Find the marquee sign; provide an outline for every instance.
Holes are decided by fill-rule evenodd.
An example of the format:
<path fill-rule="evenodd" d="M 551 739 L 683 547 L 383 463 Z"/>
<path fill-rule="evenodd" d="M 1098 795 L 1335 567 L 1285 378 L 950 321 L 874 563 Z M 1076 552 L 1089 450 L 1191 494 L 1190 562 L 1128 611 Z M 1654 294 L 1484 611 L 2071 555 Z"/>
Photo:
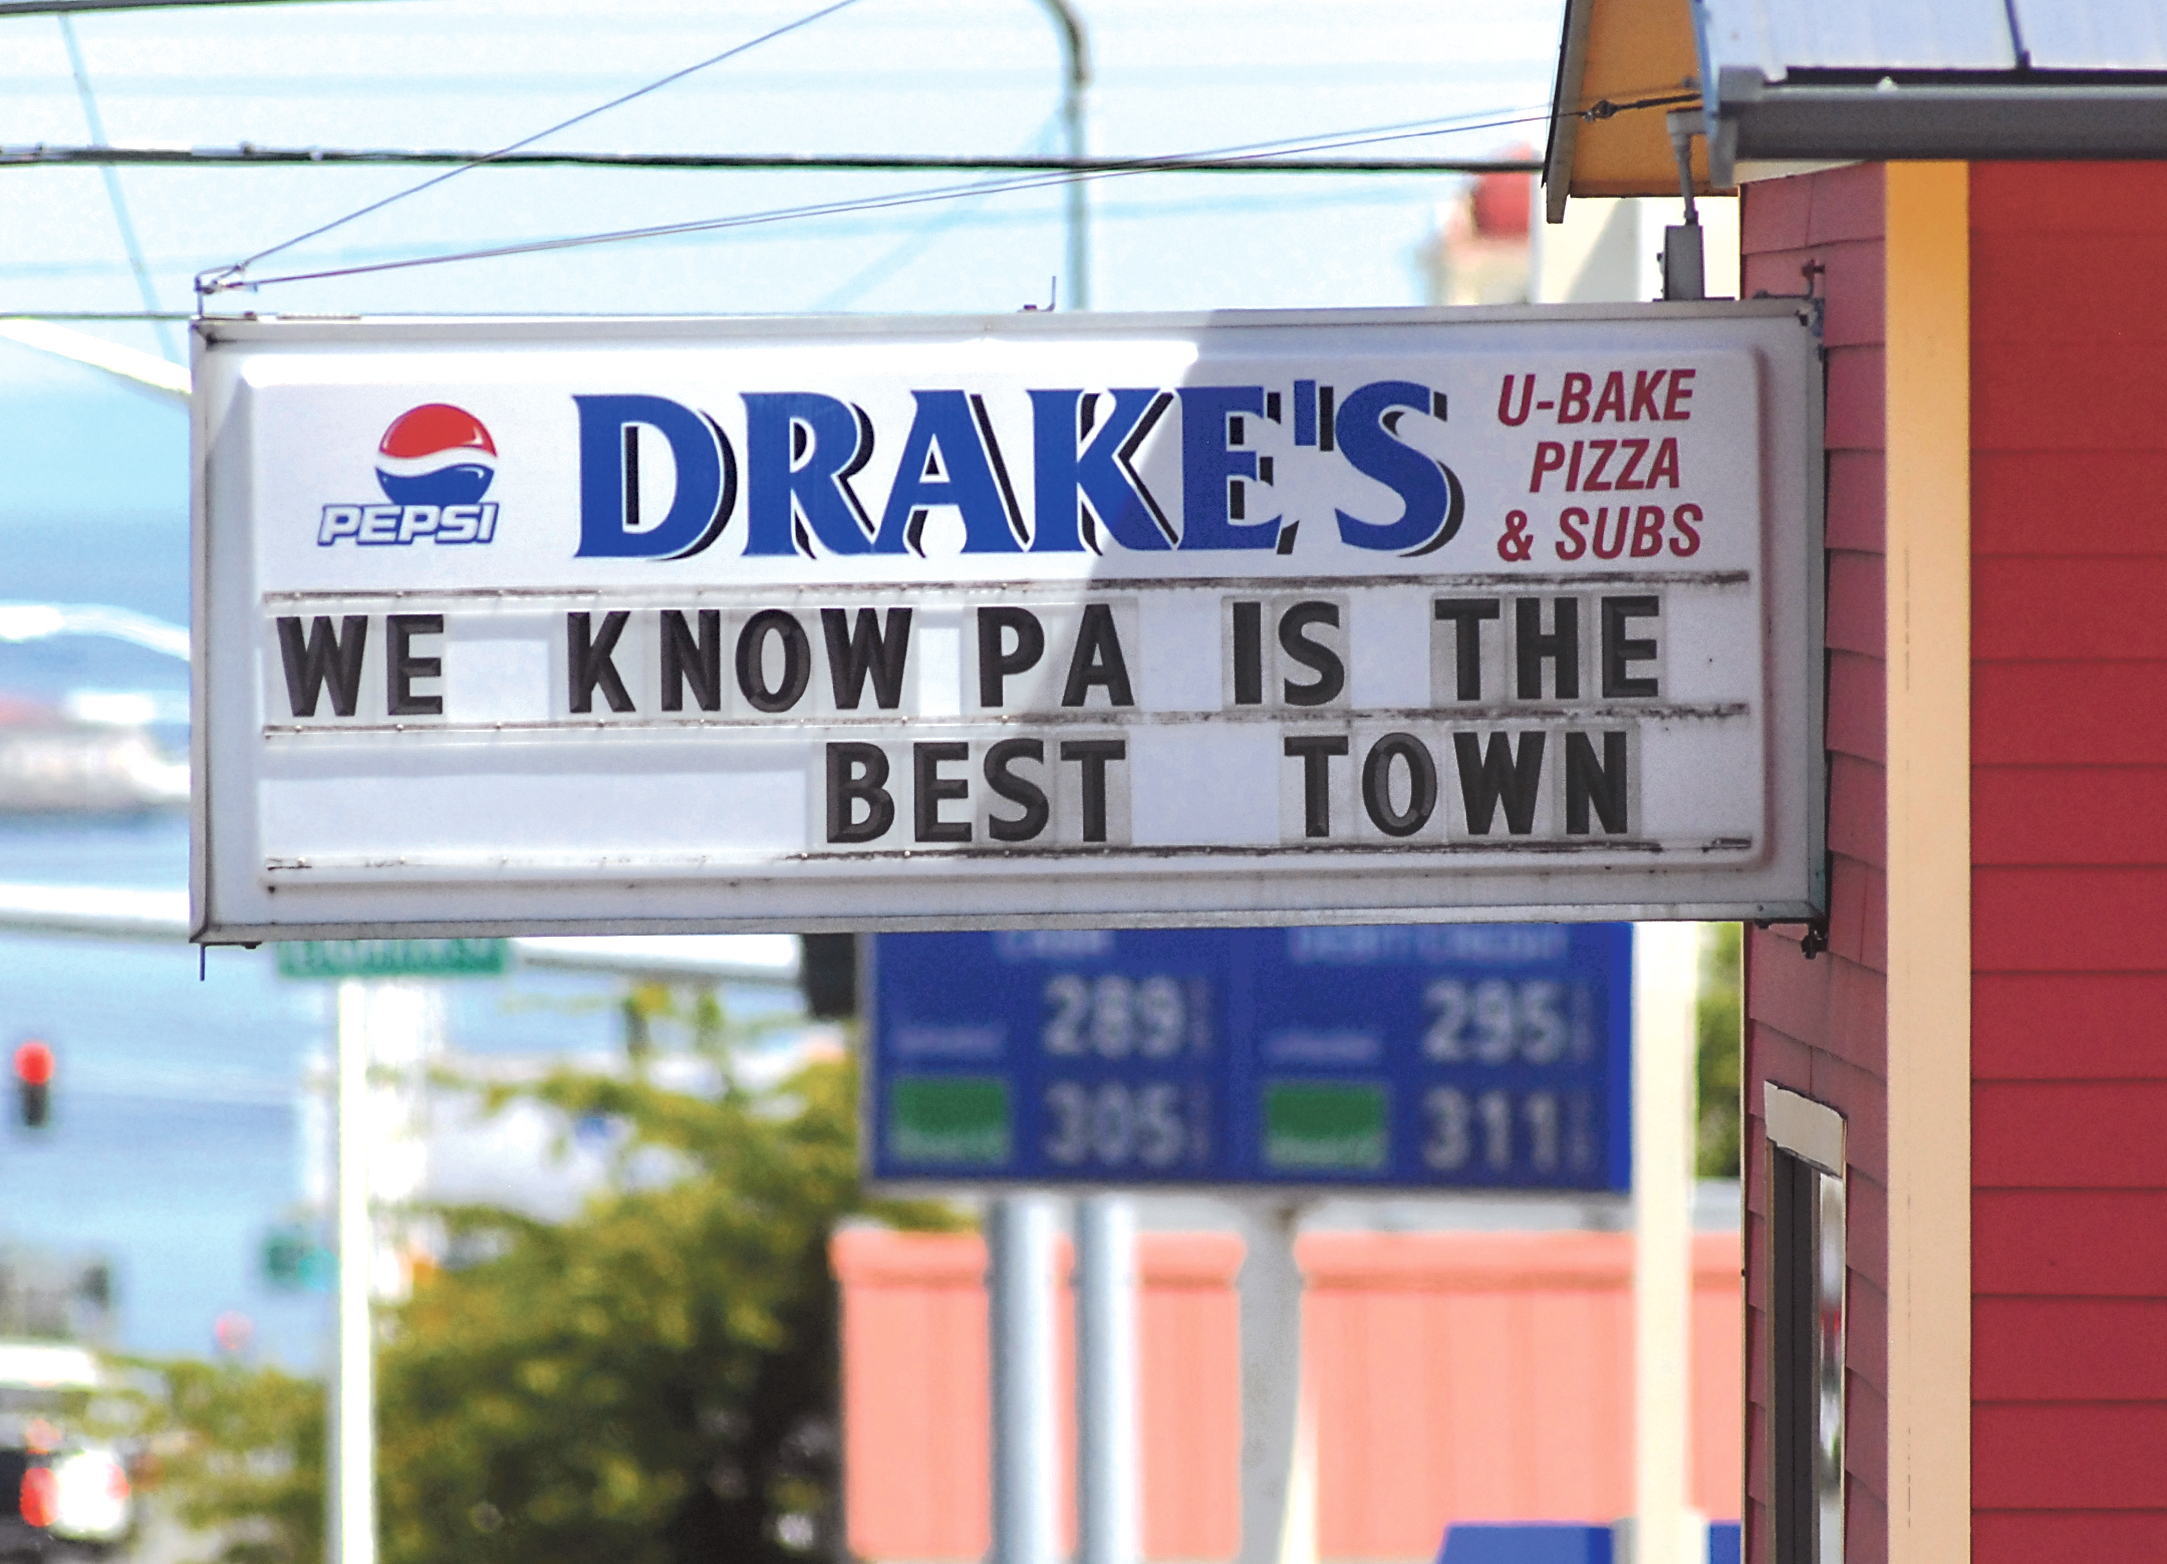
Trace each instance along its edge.
<path fill-rule="evenodd" d="M 694 929 L 1808 915 L 1820 902 L 1818 366 L 1808 321 L 1772 302 L 1599 309 L 808 321 L 204 322 L 197 330 L 196 900 L 203 939 Z"/>

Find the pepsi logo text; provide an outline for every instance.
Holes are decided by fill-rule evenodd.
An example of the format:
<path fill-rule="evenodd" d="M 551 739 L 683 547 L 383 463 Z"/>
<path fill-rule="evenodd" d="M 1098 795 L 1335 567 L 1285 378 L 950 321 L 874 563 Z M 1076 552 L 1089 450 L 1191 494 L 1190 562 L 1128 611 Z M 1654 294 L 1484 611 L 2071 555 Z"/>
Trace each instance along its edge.
<path fill-rule="evenodd" d="M 439 544 L 489 543 L 494 539 L 499 505 L 483 500 L 495 477 L 497 450 L 487 428 L 467 410 L 442 402 L 416 406 L 392 421 L 378 446 L 376 476 L 388 503 L 330 504 L 322 508 L 316 542 L 327 548 L 346 538 L 361 546 L 410 545 L 425 538 Z"/>

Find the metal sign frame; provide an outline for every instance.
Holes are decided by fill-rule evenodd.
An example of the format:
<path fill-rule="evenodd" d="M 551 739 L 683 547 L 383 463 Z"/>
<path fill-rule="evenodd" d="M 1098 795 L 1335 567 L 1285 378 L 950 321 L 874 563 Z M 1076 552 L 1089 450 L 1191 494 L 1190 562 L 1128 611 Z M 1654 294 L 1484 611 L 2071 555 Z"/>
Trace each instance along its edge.
<path fill-rule="evenodd" d="M 1810 310 L 1796 300 L 1672 305 L 819 320 L 205 320 L 195 330 L 194 937 L 207 942 L 402 936 L 1688 918 L 1812 919 L 1825 904 L 1822 713 L 1821 372 Z M 720 717 L 670 711 L 650 668 L 669 612 L 682 639 L 803 615 L 858 602 L 947 613 L 948 692 L 884 719 L 825 708 L 798 721 L 777 786 L 709 806 L 784 843 L 741 851 L 710 818 L 671 836 L 662 792 L 737 787 L 716 735 L 782 745 L 728 689 Z M 1602 441 L 1588 430 L 1507 428 L 1514 363 L 1535 383 L 1587 400 L 1623 372 L 1636 416 L 1728 419 L 1700 466 L 1723 468 L 1721 509 L 1756 523 L 1718 570 L 1699 502 L 1635 516 L 1658 558 L 1624 559 L 1625 508 L 1594 522 L 1559 485 L 1600 487 L 1597 446 L 1654 463 L 1662 423 Z M 781 516 L 731 521 L 749 419 L 783 412 L 808 432 L 839 407 L 847 365 L 878 362 L 879 477 L 898 445 L 926 466 L 908 500 L 895 465 L 886 510 L 856 541 L 791 487 Z M 1095 452 L 1086 412 L 1071 477 L 1106 553 L 1046 554 L 1021 521 L 1006 554 L 939 557 L 916 530 L 980 526 L 949 443 L 983 434 L 982 509 L 1030 504 L 1036 386 L 1160 384 L 1156 430 L 1141 391 L 1077 392 L 1136 444 Z M 442 396 L 476 401 L 511 434 L 494 498 L 483 504 L 362 504 L 377 432 Z M 1038 786 L 1052 848 L 991 846 L 994 751 L 1017 717 L 978 707 L 988 667 L 1020 661 L 1034 616 L 1048 640 Z M 463 615 L 478 609 L 535 625 L 540 721 L 444 718 L 426 692 L 463 689 Z M 1534 840 L 1458 801 L 1508 781 L 1514 745 L 1546 723 L 1553 734 Z M 676 417 L 675 474 L 716 489 L 716 520 L 638 497 L 639 443 Z M 303 716 L 295 677 L 310 666 L 323 693 L 350 614 L 374 624 L 349 735 L 327 701 Z M 1607 749 L 1606 725 L 1665 744 L 1668 824 L 1614 828 L 1606 803 L 1641 785 L 1641 750 Z M 621 723 L 599 674 L 559 712 L 622 607 L 642 671 Z M 885 745 L 896 768 L 894 845 L 835 847 L 873 811 L 864 751 Z M 1204 637 L 1225 643 L 1133 711 L 1112 712 L 1111 645 L 1126 640 L 1140 691 Z M 1451 730 L 1455 635 L 1495 672 L 1482 736 Z M 1637 675 L 1735 658 L 1727 686 L 1654 710 Z M 1288 513 L 1275 548 L 1192 558 L 1194 539 L 1231 537 L 1269 502 Z M 1144 513 L 1099 517 L 1117 483 L 1183 496 L 1153 553 Z M 1541 646 L 1577 596 L 1582 689 Z M 788 535 L 810 559 L 746 561 L 751 525 Z M 1599 541 L 1569 569 L 1526 553 L 1593 528 Z M 1325 684 L 1336 660 L 1348 691 L 1326 710 L 1284 705 Z M 1536 698 L 1500 706 L 1494 686 L 1515 656 Z M 747 457 L 743 514 L 783 481 Z M 626 494 L 614 532 L 593 522 L 596 493 Z M 1689 820 L 1705 790 L 1746 824 Z M 1229 792 L 1234 757 L 1278 775 Z M 618 834 L 555 829 L 616 809 Z M 515 553 L 546 531 L 552 574 Z M 389 495 L 400 461 L 388 432 L 378 473 Z M 916 783 L 933 805 L 910 840 Z M 705 418 L 723 459 L 702 470 Z M 1163 776 L 1197 792 L 1175 812 Z M 1341 836 L 1311 843 L 1323 807 Z M 600 755 L 618 771 L 574 786 Z M 1646 618 L 1651 592 L 1677 612 Z"/>

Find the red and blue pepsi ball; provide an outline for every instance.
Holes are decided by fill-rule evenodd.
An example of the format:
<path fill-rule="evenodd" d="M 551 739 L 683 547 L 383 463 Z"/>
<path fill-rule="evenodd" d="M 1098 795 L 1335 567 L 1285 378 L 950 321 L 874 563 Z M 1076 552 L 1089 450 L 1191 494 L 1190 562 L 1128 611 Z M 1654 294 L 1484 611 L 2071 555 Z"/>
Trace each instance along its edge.
<path fill-rule="evenodd" d="M 425 540 L 437 545 L 488 544 L 494 538 L 499 505 L 483 499 L 496 475 L 498 452 L 488 429 L 469 411 L 447 403 L 428 403 L 411 408 L 392 421 L 379 442 L 375 472 L 388 503 L 333 503 L 321 508 L 317 545 L 331 548 L 344 541 L 356 546 L 409 546 Z"/>
<path fill-rule="evenodd" d="M 456 506 L 477 504 L 487 492 L 495 475 L 497 452 L 486 426 L 464 409 L 445 403 L 429 403 L 412 408 L 391 422 L 380 442 L 376 474 L 387 498 L 396 505 Z"/>

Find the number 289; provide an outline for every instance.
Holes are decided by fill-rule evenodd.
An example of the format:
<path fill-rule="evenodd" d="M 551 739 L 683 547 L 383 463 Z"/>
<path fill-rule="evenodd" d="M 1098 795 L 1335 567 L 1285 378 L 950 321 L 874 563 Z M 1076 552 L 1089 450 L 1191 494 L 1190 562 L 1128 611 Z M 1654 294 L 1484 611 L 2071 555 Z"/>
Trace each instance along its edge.
<path fill-rule="evenodd" d="M 1092 978 L 1068 972 L 1050 977 L 1043 992 L 1048 1013 L 1041 1033 L 1045 1053 L 1056 1056 L 1095 1055 L 1106 1059 L 1170 1057 L 1180 1052 L 1187 1037 L 1189 1017 L 1187 998 L 1180 980 L 1163 974 L 1136 979 L 1120 974 L 1107 974 Z"/>

